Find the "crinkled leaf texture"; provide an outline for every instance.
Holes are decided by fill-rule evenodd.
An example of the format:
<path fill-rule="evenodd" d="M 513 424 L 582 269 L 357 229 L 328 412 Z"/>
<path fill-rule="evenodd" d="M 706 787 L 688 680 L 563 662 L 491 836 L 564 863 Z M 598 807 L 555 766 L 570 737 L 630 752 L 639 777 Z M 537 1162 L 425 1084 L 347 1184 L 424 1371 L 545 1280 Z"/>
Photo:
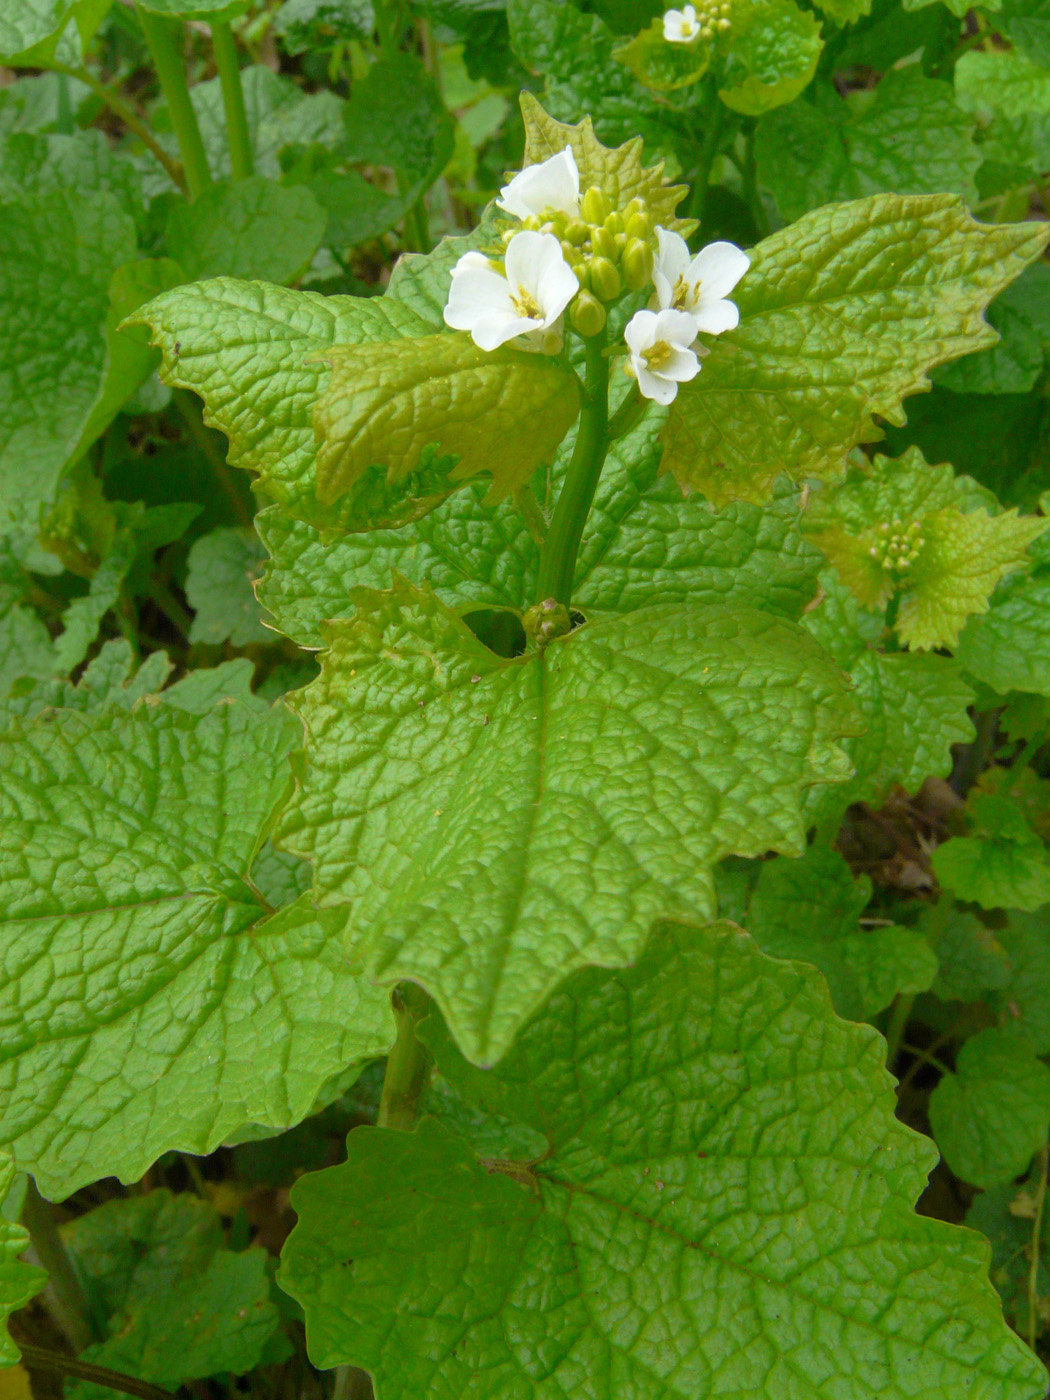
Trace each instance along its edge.
<path fill-rule="evenodd" d="M 722 101 L 733 110 L 748 116 L 758 116 L 795 99 L 811 81 L 823 46 L 820 23 L 812 13 L 796 5 L 793 0 L 734 0 L 727 57 L 718 94 Z"/>
<path fill-rule="evenodd" d="M 657 606 L 590 623 L 539 652 L 505 660 L 488 649 L 431 593 L 398 580 L 388 593 L 358 593 L 354 619 L 329 625 L 321 677 L 290 700 L 308 731 L 295 795 L 280 821 L 278 843 L 313 861 L 316 898 L 325 906 L 348 907 L 347 938 L 372 976 L 384 981 L 412 978 L 433 993 L 468 1056 L 489 1063 L 505 1052 L 518 1028 L 563 976 L 582 964 L 621 965 L 635 958 L 656 918 L 712 914 L 712 864 L 729 853 L 756 856 L 772 848 L 799 854 L 805 844 L 798 799 L 808 784 L 845 778 L 849 770 L 834 740 L 856 724 L 842 675 L 797 626 L 764 614 L 736 607 Z"/>
<path fill-rule="evenodd" d="M 766 500 L 779 470 L 799 481 L 807 477 L 833 480 L 842 475 L 851 448 L 879 438 L 874 415 L 902 425 L 904 396 L 928 388 L 927 369 L 991 343 L 995 336 L 980 314 L 991 299 L 1037 257 L 1047 241 L 1047 226 L 1034 223 L 994 226 L 976 223 L 958 197 L 876 195 L 850 203 L 819 209 L 763 241 L 753 252 L 751 268 L 733 294 L 742 316 L 739 328 L 714 340 L 698 377 L 680 389 L 666 423 L 664 467 L 717 505 L 733 499 Z"/>
<path fill-rule="evenodd" d="M 1003 693 L 1010 689 L 1050 696 L 1050 545 L 1045 534 L 1030 549 L 1036 561 L 1030 575 L 1016 574 L 1001 583 L 992 596 L 989 609 L 985 614 L 971 617 L 959 640 L 957 657 L 973 676 Z"/>
<path fill-rule="evenodd" d="M 911 1212 L 934 1158 L 930 1143 L 897 1121 L 881 1037 L 833 1016 L 823 984 L 810 970 L 766 959 L 742 931 L 725 925 L 700 929 L 664 925 L 632 970 L 579 972 L 527 1027 L 497 1072 L 473 1071 L 459 1060 L 439 1026 L 430 1034 L 440 1065 L 479 1106 L 540 1131 L 548 1148 L 538 1159 L 506 1162 L 477 1153 L 468 1138 L 428 1118 L 412 1134 L 364 1128 L 350 1134 L 346 1164 L 303 1178 L 292 1191 L 299 1222 L 285 1247 L 280 1282 L 304 1305 L 310 1354 L 321 1367 L 350 1362 L 371 1370 L 382 1400 L 614 1400 L 691 1400 L 708 1395 L 773 1400 L 912 1400 L 1040 1400 L 1047 1380 L 1042 1366 L 1006 1326 L 987 1276 L 988 1246 L 972 1233 Z"/>
<path fill-rule="evenodd" d="M 282 710 L 206 694 L 195 677 L 164 696 L 125 706 L 41 712 L 35 719 L 14 719 L 0 739 L 0 942 L 0 1096 L 4 1105 L 2 1133 L 20 1167 L 33 1172 L 44 1192 L 57 1199 L 105 1175 L 133 1181 L 166 1149 L 206 1153 L 248 1121 L 286 1128 L 307 1113 L 323 1080 L 357 1060 L 382 1054 L 391 1042 L 389 1003 L 361 980 L 341 949 L 339 913 L 316 916 L 307 899 L 272 914 L 250 884 L 250 869 L 287 785 L 285 755 L 296 739 L 296 726 Z"/>
<path fill-rule="evenodd" d="M 1038 835 L 1031 829 L 1018 806 L 1005 797 L 981 793 L 971 802 L 978 833 L 971 836 L 953 837 L 936 848 L 932 857 L 933 868 L 940 882 L 962 899 L 988 909 L 1002 908 L 1032 911 L 1050 902 L 1050 853 Z"/>
<path fill-rule="evenodd" d="M 9 1335 L 5 1324 L 8 1317 L 26 1304 L 45 1284 L 46 1276 L 43 1270 L 24 1263 L 19 1257 L 25 1250 L 29 1242 L 28 1234 L 21 1226 L 12 1223 L 0 1216 L 0 1368 L 17 1362 L 19 1353 Z M 0 1204 L 7 1195 L 16 1171 L 9 1154 L 0 1151 Z"/>
<path fill-rule="evenodd" d="M 466 334 L 446 333 L 362 347 L 335 346 L 323 356 L 333 373 L 316 407 L 314 422 L 319 444 L 316 476 L 319 499 L 329 504 L 363 483 L 369 487 L 369 468 L 386 467 L 380 483 L 395 499 L 375 516 L 363 509 L 357 528 L 369 528 L 370 516 L 380 525 L 396 527 L 431 509 L 461 481 L 485 471 L 492 479 L 490 497 L 494 502 L 527 484 L 536 468 L 550 460 L 579 412 L 578 382 L 572 372 L 549 356 L 502 347 L 493 353 L 480 350 Z M 453 455 L 440 470 L 426 475 L 420 487 L 410 485 L 429 446 Z M 403 493 L 408 509 L 397 510 Z"/>

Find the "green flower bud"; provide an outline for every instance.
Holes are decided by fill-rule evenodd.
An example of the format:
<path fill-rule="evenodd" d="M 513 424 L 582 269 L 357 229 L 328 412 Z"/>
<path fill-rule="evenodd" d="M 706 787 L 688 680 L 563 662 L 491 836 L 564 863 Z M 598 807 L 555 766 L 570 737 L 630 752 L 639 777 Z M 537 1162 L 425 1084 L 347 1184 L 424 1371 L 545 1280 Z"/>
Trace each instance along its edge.
<path fill-rule="evenodd" d="M 522 223 L 523 228 L 532 231 L 539 231 L 543 221 L 538 215 L 529 215 Z"/>
<path fill-rule="evenodd" d="M 730 26 L 730 20 L 727 18 L 720 18 L 717 23 L 717 27 L 720 32 L 725 32 L 729 30 Z"/>
<path fill-rule="evenodd" d="M 601 300 L 607 302 L 615 300 L 622 290 L 620 274 L 611 260 L 601 256 L 590 259 L 589 281 L 596 296 Z"/>
<path fill-rule="evenodd" d="M 628 204 L 623 212 L 624 221 L 629 221 L 631 217 L 640 214 L 648 216 L 648 210 L 644 201 L 636 196 Z"/>
<path fill-rule="evenodd" d="M 549 598 L 526 609 L 522 617 L 523 626 L 527 637 L 537 649 L 541 650 L 558 637 L 566 634 L 571 630 L 572 624 L 569 610 L 553 598 Z"/>
<path fill-rule="evenodd" d="M 625 226 L 623 216 L 615 210 L 606 217 L 603 225 L 606 231 L 615 236 L 624 232 Z"/>
<path fill-rule="evenodd" d="M 628 288 L 633 291 L 639 291 L 649 283 L 652 277 L 654 258 L 653 250 L 649 243 L 637 237 L 629 239 L 623 253 L 621 263 L 624 279 Z"/>
<path fill-rule="evenodd" d="M 581 213 L 583 218 L 588 224 L 595 225 L 601 224 L 611 211 L 609 202 L 604 194 L 596 187 L 592 186 L 585 193 L 581 201 Z"/>
<path fill-rule="evenodd" d="M 564 238 L 575 247 L 579 247 L 587 240 L 590 231 L 588 225 L 580 219 L 574 219 L 568 223 L 564 231 Z"/>
<path fill-rule="evenodd" d="M 579 257 L 579 250 L 573 247 L 571 243 L 563 239 L 560 244 L 564 258 L 570 266 L 573 266 Z"/>
<path fill-rule="evenodd" d="M 570 304 L 569 314 L 572 325 L 581 335 L 589 337 L 599 334 L 605 326 L 606 312 L 600 302 L 587 290 L 581 290 Z"/>
<path fill-rule="evenodd" d="M 648 239 L 652 230 L 650 219 L 646 213 L 640 211 L 630 215 L 625 224 L 625 232 L 629 238 Z"/>
<path fill-rule="evenodd" d="M 602 225 L 591 230 L 590 242 L 592 251 L 596 256 L 610 260 L 615 262 L 617 255 L 617 250 L 614 236 Z"/>

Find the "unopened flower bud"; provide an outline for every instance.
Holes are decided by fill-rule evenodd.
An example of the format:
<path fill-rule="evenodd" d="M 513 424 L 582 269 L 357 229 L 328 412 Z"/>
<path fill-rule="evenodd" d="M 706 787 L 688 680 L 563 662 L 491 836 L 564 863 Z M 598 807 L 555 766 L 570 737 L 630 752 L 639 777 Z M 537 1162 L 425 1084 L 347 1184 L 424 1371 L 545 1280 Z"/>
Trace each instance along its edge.
<path fill-rule="evenodd" d="M 611 207 L 607 198 L 597 187 L 591 186 L 585 193 L 582 198 L 580 207 L 583 220 L 592 225 L 601 225 L 611 211 Z"/>
<path fill-rule="evenodd" d="M 533 214 L 525 218 L 522 225 L 524 229 L 532 231 L 539 231 L 543 222 L 542 218 L 538 215 Z"/>
<path fill-rule="evenodd" d="M 569 265 L 573 266 L 579 257 L 579 250 L 574 247 L 571 243 L 563 239 L 560 244 L 564 258 Z"/>
<path fill-rule="evenodd" d="M 640 211 L 630 215 L 627 219 L 625 225 L 625 232 L 629 238 L 647 239 L 651 232 L 651 221 L 646 213 Z"/>
<path fill-rule="evenodd" d="M 647 214 L 647 207 L 644 201 L 636 196 L 627 205 L 623 212 L 623 216 L 626 222 L 633 216 L 637 214 Z"/>
<path fill-rule="evenodd" d="M 622 289 L 620 275 L 613 262 L 602 256 L 590 258 L 589 281 L 595 295 L 602 301 L 609 302 L 615 300 L 620 294 Z"/>
<path fill-rule="evenodd" d="M 727 18 L 722 18 L 717 21 L 717 27 L 720 32 L 725 32 L 729 30 L 730 26 L 730 20 Z"/>
<path fill-rule="evenodd" d="M 589 291 L 583 290 L 572 301 L 569 312 L 572 325 L 582 335 L 588 337 L 599 334 L 604 328 L 606 321 L 606 313 L 604 307 Z"/>
<path fill-rule="evenodd" d="M 624 279 L 628 288 L 633 291 L 639 291 L 651 281 L 654 263 L 654 254 L 651 245 L 643 239 L 635 237 L 629 239 L 623 252 L 621 263 Z"/>
<path fill-rule="evenodd" d="M 590 240 L 592 252 L 598 256 L 612 261 L 616 261 L 617 253 L 615 238 L 603 225 L 591 229 L 591 236 Z"/>
<path fill-rule="evenodd" d="M 574 219 L 568 223 L 564 231 L 564 238 L 575 247 L 581 246 L 586 240 L 589 235 L 590 230 L 587 224 L 579 219 Z"/>
<path fill-rule="evenodd" d="M 701 37 L 706 40 L 712 39 L 714 34 L 714 30 L 711 25 L 704 25 L 700 31 Z"/>
<path fill-rule="evenodd" d="M 606 231 L 615 236 L 624 232 L 625 224 L 623 217 L 618 211 L 614 210 L 606 218 L 603 225 Z"/>

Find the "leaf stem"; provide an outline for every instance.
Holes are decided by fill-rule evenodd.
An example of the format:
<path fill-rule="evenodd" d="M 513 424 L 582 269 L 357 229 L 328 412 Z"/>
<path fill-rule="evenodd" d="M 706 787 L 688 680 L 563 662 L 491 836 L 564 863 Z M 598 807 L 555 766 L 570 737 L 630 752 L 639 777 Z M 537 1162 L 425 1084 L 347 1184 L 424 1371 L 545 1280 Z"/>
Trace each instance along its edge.
<path fill-rule="evenodd" d="M 252 516 L 236 486 L 227 464 L 217 450 L 193 398 L 187 390 L 173 390 L 173 400 L 194 442 L 211 466 L 217 482 L 230 505 L 238 522 L 249 527 L 253 524 Z"/>
<path fill-rule="evenodd" d="M 586 367 L 584 398 L 573 456 L 552 516 L 549 532 L 541 552 L 536 598 L 539 603 L 551 598 L 569 607 L 577 557 L 585 525 L 609 447 L 608 397 L 609 363 L 603 352 L 605 337 L 604 332 L 585 341 Z"/>
<path fill-rule="evenodd" d="M 62 1332 L 75 1350 L 79 1351 L 100 1338 L 73 1261 L 66 1249 L 49 1205 L 41 1196 L 34 1181 L 30 1177 L 23 1209 L 23 1220 L 39 1263 L 47 1271 L 52 1313 Z"/>
<path fill-rule="evenodd" d="M 712 167 L 716 156 L 722 129 L 724 109 L 713 82 L 709 82 L 705 107 L 706 125 L 700 150 L 689 211 L 690 216 L 702 222 L 706 205 Z"/>
<path fill-rule="evenodd" d="M 1045 1207 L 1050 1166 L 1050 1150 L 1045 1144 L 1037 1155 L 1039 1177 L 1036 1195 L 1035 1215 L 1033 1221 L 1031 1254 L 1027 1282 L 1028 1320 L 1028 1339 L 1030 1348 L 1035 1351 L 1037 1337 L 1038 1277 L 1042 1238 L 1042 1225 Z"/>
<path fill-rule="evenodd" d="M 109 1368 L 78 1360 L 47 1349 L 19 1342 L 18 1346 L 26 1367 L 86 1381 L 144 1400 L 171 1400 L 170 1392 Z"/>
<path fill-rule="evenodd" d="M 648 402 L 642 395 L 635 380 L 631 389 L 617 410 L 610 418 L 607 433 L 609 444 L 617 442 L 634 428 L 642 418 L 648 406 Z"/>
<path fill-rule="evenodd" d="M 747 128 L 745 136 L 745 155 L 741 173 L 745 197 L 755 222 L 756 229 L 760 238 L 766 238 L 770 234 L 769 221 L 759 187 L 757 176 L 756 141 L 757 122 L 752 119 Z"/>
<path fill-rule="evenodd" d="M 252 175 L 254 168 L 251 142 L 246 113 L 238 53 L 229 22 L 213 21 L 211 25 L 213 52 L 220 81 L 226 121 L 228 147 L 233 180 L 242 180 Z"/>
<path fill-rule="evenodd" d="M 182 166 L 165 151 L 151 131 L 119 93 L 99 80 L 87 70 L 53 62 L 50 67 L 57 72 L 73 78 L 89 87 L 148 149 L 182 193 L 187 195 L 188 187 Z"/>
<path fill-rule="evenodd" d="M 401 983 L 394 991 L 392 999 L 398 1028 L 397 1038 L 387 1060 L 377 1121 L 378 1126 L 406 1131 L 412 1128 L 417 1117 L 419 1101 L 430 1073 L 430 1062 L 427 1053 L 415 1035 L 415 1022 L 425 1014 L 430 1002 L 419 989 L 408 983 Z"/>
<path fill-rule="evenodd" d="M 136 13 L 153 60 L 159 81 L 167 103 L 181 155 L 190 197 L 196 199 L 211 182 L 211 176 L 196 115 L 191 101 L 182 59 L 176 43 L 176 35 L 181 33 L 181 26 L 161 16 L 149 13 L 137 5 Z"/>
<path fill-rule="evenodd" d="M 1025 770 L 1048 741 L 1047 731 L 1042 729 L 1025 743 L 1011 762 L 1004 781 L 998 792 L 1001 797 L 1009 796 Z"/>

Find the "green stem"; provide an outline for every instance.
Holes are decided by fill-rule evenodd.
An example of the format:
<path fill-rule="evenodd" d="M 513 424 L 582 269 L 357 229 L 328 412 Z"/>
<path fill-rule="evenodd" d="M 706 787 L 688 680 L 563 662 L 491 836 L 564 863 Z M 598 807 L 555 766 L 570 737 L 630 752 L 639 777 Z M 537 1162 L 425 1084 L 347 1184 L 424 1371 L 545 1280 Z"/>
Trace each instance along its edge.
<path fill-rule="evenodd" d="M 906 1027 L 911 1014 L 915 999 L 913 995 L 898 994 L 892 1005 L 885 1037 L 887 1042 L 887 1050 L 886 1065 L 891 1071 L 900 1049 Z"/>
<path fill-rule="evenodd" d="M 175 38 L 182 33 L 180 25 L 137 7 L 136 12 L 164 94 L 179 147 L 191 199 L 197 198 L 212 181 L 196 115 L 191 102 L 182 59 Z"/>
<path fill-rule="evenodd" d="M 608 450 L 608 397 L 609 363 L 603 352 L 604 332 L 585 341 L 586 367 L 584 395 L 575 447 L 566 478 L 553 513 L 547 538 L 541 552 L 536 597 L 538 603 L 550 598 L 569 607 L 577 557 L 585 525 Z"/>
<path fill-rule="evenodd" d="M 29 1233 L 32 1245 L 40 1264 L 47 1271 L 54 1318 L 73 1348 L 79 1351 L 98 1340 L 100 1335 L 95 1324 L 74 1263 L 66 1249 L 49 1205 L 41 1196 L 34 1181 L 30 1178 L 23 1210 L 23 1222 Z"/>
<path fill-rule="evenodd" d="M 58 73 L 58 94 L 56 128 L 59 134 L 70 135 L 73 130 L 72 108 L 68 77 L 66 73 Z"/>
<path fill-rule="evenodd" d="M 1031 763 L 1038 753 L 1047 742 L 1047 734 L 1044 729 L 1028 740 L 1012 761 L 1007 776 L 999 790 L 998 796 L 1005 797 L 1009 795 L 1020 779 L 1023 772 Z"/>
<path fill-rule="evenodd" d="M 1048 1147 L 1044 1145 L 1038 1154 L 1039 1178 L 1036 1196 L 1036 1207 L 1033 1223 L 1031 1253 L 1027 1283 L 1028 1319 L 1028 1338 L 1030 1347 L 1034 1352 L 1038 1333 L 1037 1310 L 1039 1301 L 1038 1288 L 1038 1276 L 1042 1239 L 1042 1224 L 1046 1201 L 1050 1155 Z"/>
<path fill-rule="evenodd" d="M 108 1368 L 85 1362 L 39 1347 L 19 1342 L 18 1346 L 27 1367 L 96 1384 L 144 1400 L 171 1400 L 170 1392 Z"/>
<path fill-rule="evenodd" d="M 644 415 L 649 402 L 641 394 L 636 381 L 618 409 L 610 418 L 607 431 L 608 440 L 610 444 L 617 442 L 634 428 Z"/>
<path fill-rule="evenodd" d="M 718 96 L 716 87 L 711 83 L 708 87 L 705 111 L 706 127 L 700 149 L 689 211 L 692 218 L 702 221 L 705 210 L 711 172 L 717 152 L 722 129 L 724 108 Z"/>
<path fill-rule="evenodd" d="M 147 126 L 118 92 L 98 80 L 86 69 L 53 63 L 49 66 L 56 72 L 72 77 L 88 86 L 109 108 L 144 144 L 183 194 L 189 193 L 181 164 L 172 158 L 164 149 Z"/>
<path fill-rule="evenodd" d="M 419 1101 L 428 1079 L 430 1067 L 428 1055 L 415 1034 L 415 1023 L 426 1013 L 427 1001 L 419 989 L 409 984 L 401 984 L 394 991 L 393 1002 L 398 1029 L 397 1038 L 387 1060 L 377 1122 L 378 1126 L 406 1131 L 412 1128 L 417 1117 Z"/>
<path fill-rule="evenodd" d="M 768 218 L 758 185 L 756 151 L 755 153 L 757 123 L 753 120 L 749 123 L 745 138 L 745 155 L 742 171 L 742 178 L 745 197 L 752 214 L 760 238 L 768 237 L 770 231 Z"/>
<path fill-rule="evenodd" d="M 901 1041 L 900 1050 L 911 1055 L 921 1062 L 931 1066 L 944 1076 L 948 1076 L 952 1073 L 951 1069 L 929 1051 Z"/>
<path fill-rule="evenodd" d="M 216 21 L 211 24 L 213 51 L 220 80 L 227 128 L 227 139 L 233 179 L 241 181 L 253 173 L 253 158 L 237 50 L 229 23 Z"/>

